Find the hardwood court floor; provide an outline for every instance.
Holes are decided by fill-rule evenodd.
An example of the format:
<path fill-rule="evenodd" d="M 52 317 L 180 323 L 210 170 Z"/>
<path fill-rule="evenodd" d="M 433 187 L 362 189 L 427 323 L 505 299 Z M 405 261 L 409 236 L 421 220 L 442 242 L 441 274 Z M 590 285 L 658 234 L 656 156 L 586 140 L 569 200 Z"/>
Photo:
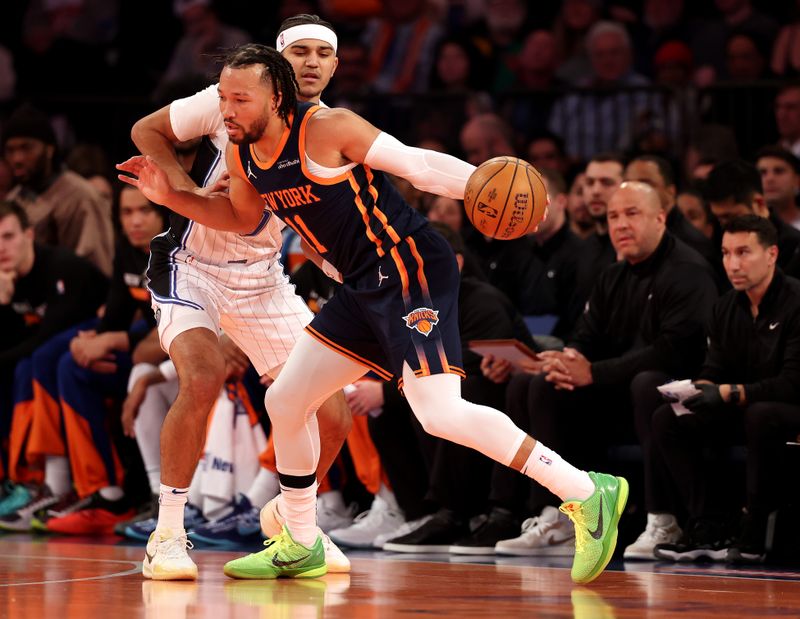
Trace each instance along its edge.
<path fill-rule="evenodd" d="M 444 554 L 438 563 L 429 557 L 388 555 L 384 553 L 352 553 L 351 575 L 330 574 L 317 580 L 235 581 L 223 576 L 222 564 L 241 553 L 200 550 L 192 551 L 202 575 L 197 583 L 145 581 L 141 575 L 142 547 L 118 545 L 119 537 L 94 543 L 70 539 L 10 535 L 0 537 L 0 618 L 108 619 L 182 619 L 190 617 L 213 619 L 319 618 L 378 619 L 394 617 L 573 617 L 577 619 L 607 619 L 633 617 L 800 617 L 800 573 L 761 569 L 731 570 L 727 568 L 619 563 L 589 586 L 575 586 L 569 579 L 569 559 L 509 559 L 507 564 L 452 563 Z"/>

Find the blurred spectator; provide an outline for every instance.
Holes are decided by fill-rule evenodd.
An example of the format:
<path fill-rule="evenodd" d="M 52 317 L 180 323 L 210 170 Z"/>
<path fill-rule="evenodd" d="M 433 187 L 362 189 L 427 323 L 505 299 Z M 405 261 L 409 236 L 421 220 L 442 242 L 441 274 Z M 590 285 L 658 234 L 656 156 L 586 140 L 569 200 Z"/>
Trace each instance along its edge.
<path fill-rule="evenodd" d="M 584 193 L 585 177 L 585 173 L 579 173 L 575 177 L 570 188 L 568 196 L 566 209 L 568 214 L 570 229 L 577 236 L 582 239 L 586 239 L 594 233 L 595 227 L 595 222 L 588 210 Z"/>
<path fill-rule="evenodd" d="M 570 303 L 574 292 L 578 258 L 581 251 L 581 241 L 571 231 L 566 218 L 567 195 L 564 179 L 557 171 L 541 168 L 541 173 L 550 202 L 548 209 L 548 217 L 539 225 L 537 230 L 529 235 L 531 257 L 519 282 L 521 289 L 519 309 L 523 315 L 553 315 L 558 318 L 550 334 L 563 340 L 572 332 L 574 324 L 570 319 Z"/>
<path fill-rule="evenodd" d="M 696 64 L 701 71 L 707 72 L 708 77 L 700 78 L 704 85 L 725 74 L 726 64 L 726 43 L 733 32 L 746 30 L 764 41 L 774 41 L 778 33 L 778 24 L 771 18 L 753 8 L 751 0 L 714 0 L 719 14 L 716 18 L 709 20 L 693 33 L 692 49 L 695 56 Z"/>
<path fill-rule="evenodd" d="M 223 49 L 236 47 L 251 41 L 251 36 L 244 31 L 221 22 L 210 0 L 174 0 L 173 8 L 176 16 L 180 18 L 184 28 L 184 36 L 177 42 L 168 66 L 163 75 L 159 89 L 168 83 L 181 78 L 198 75 L 208 76 L 218 71 L 218 66 L 214 55 L 220 53 Z"/>
<path fill-rule="evenodd" d="M 533 136 L 529 141 L 525 152 L 528 162 L 536 168 L 540 170 L 545 168 L 556 171 L 564 178 L 569 170 L 569 162 L 564 151 L 564 145 L 562 140 L 554 134 L 545 131 Z"/>
<path fill-rule="evenodd" d="M 559 135 L 565 140 L 568 155 L 577 158 L 587 158 L 600 151 L 629 147 L 634 141 L 635 135 L 643 129 L 642 121 L 652 125 L 654 118 L 659 116 L 658 100 L 649 93 L 620 91 L 620 88 L 648 85 L 648 80 L 632 71 L 632 51 L 628 35 L 624 28 L 614 22 L 597 22 L 588 33 L 586 43 L 593 70 L 593 77 L 578 84 L 594 90 L 566 95 L 554 104 L 549 123 L 550 130 Z"/>
<path fill-rule="evenodd" d="M 737 29 L 731 31 L 726 44 L 726 71 L 720 75 L 719 83 L 710 89 L 700 103 L 704 110 L 704 120 L 727 126 L 734 132 L 740 153 L 747 158 L 751 157 L 760 146 L 774 138 L 777 132 L 772 115 L 755 113 L 754 110 L 768 109 L 774 98 L 774 91 L 768 84 L 757 88 L 747 88 L 746 84 L 768 78 L 767 68 L 769 41 L 763 40 L 760 33 Z"/>
<path fill-rule="evenodd" d="M 14 59 L 10 51 L 5 47 L 0 44 L 0 101 L 5 101 L 13 98 L 15 94 L 16 83 L 17 79 L 14 67 Z"/>
<path fill-rule="evenodd" d="M 343 37 L 338 39 L 337 53 L 338 65 L 329 86 L 325 91 L 325 100 L 329 105 L 337 107 L 344 107 L 360 114 L 368 113 L 368 103 L 359 99 L 372 92 L 372 88 L 367 78 L 367 73 L 369 62 L 368 48 L 358 39 L 353 37 Z"/>
<path fill-rule="evenodd" d="M 530 4 L 524 0 L 484 0 L 485 12 L 483 20 L 476 29 L 473 36 L 475 44 L 489 63 L 489 74 L 486 80 L 485 89 L 495 93 L 503 92 L 511 88 L 515 80 L 515 73 L 526 36 L 529 32 L 528 25 Z"/>
<path fill-rule="evenodd" d="M 427 0 L 408 0 L 404 2 L 383 2 L 383 15 L 369 22 L 365 31 L 363 40 L 370 52 L 370 59 L 367 80 L 377 92 L 401 93 L 425 91 L 429 83 L 434 55 L 433 49 L 441 34 L 439 25 L 433 20 Z"/>
<path fill-rule="evenodd" d="M 709 240 L 713 239 L 715 233 L 712 214 L 700 190 L 695 187 L 688 187 L 683 190 L 677 195 L 676 202 L 677 206 L 687 221 L 688 221 Z"/>
<path fill-rule="evenodd" d="M 779 144 L 790 151 L 796 156 L 800 157 L 800 85 L 787 85 L 780 90 L 775 99 L 775 117 L 779 138 Z"/>
<path fill-rule="evenodd" d="M 594 223 L 594 231 L 585 241 L 579 259 L 575 291 L 570 316 L 572 321 L 576 321 L 584 309 L 585 304 L 597 279 L 602 271 L 617 260 L 617 255 L 609 237 L 606 214 L 609 201 L 623 181 L 625 162 L 620 156 L 614 153 L 601 153 L 592 158 L 586 167 L 583 186 L 583 197 L 588 211 Z"/>
<path fill-rule="evenodd" d="M 10 166 L 4 158 L 0 158 L 0 200 L 4 200 L 6 196 L 12 188 L 14 184 L 14 178 Z"/>
<path fill-rule="evenodd" d="M 0 202 L 0 318 L 4 327 L 0 333 L 0 435 L 4 441 L 8 437 L 12 419 L 12 406 L 32 401 L 32 377 L 39 364 L 33 363 L 29 356 L 46 341 L 67 328 L 93 318 L 106 293 L 107 281 L 95 266 L 65 248 L 47 246 L 35 243 L 32 225 L 25 210 L 15 202 Z M 21 433 L 15 435 L 22 439 L 27 436 L 24 426 L 31 421 L 30 414 L 21 413 L 14 421 L 23 425 Z M 27 490 L 23 487 L 17 494 L 16 501 L 27 499 Z M 2 516 L 16 510 L 13 501 L 5 506 L 8 510 Z M 17 467 L 12 465 L 10 471 L 13 476 Z M 18 447 L 16 453 L 24 453 Z M 18 387 L 12 391 L 14 383 Z"/>
<path fill-rule="evenodd" d="M 777 240 L 775 230 L 766 220 L 751 215 L 732 220 L 725 229 L 722 242 L 725 268 L 733 289 L 716 302 L 708 328 L 709 346 L 704 364 L 694 384 L 701 391 L 683 403 L 694 414 L 676 415 L 669 405 L 661 406 L 652 419 L 654 448 L 650 451 L 651 465 L 658 473 L 651 478 L 647 511 L 674 514 L 686 510 L 689 516 L 681 540 L 655 546 L 655 558 L 675 561 L 707 559 L 749 563 L 763 561 L 766 553 L 767 521 L 770 512 L 787 500 L 781 488 L 781 450 L 787 441 L 794 441 L 800 429 L 800 347 L 800 284 L 776 269 Z M 742 443 L 743 436 L 746 447 L 746 506 L 738 536 L 731 543 L 727 529 L 727 518 L 737 507 L 722 491 L 732 472 L 728 462 L 710 464 L 704 454 L 708 448 Z"/>
<path fill-rule="evenodd" d="M 666 215 L 666 228 L 674 236 L 694 249 L 708 261 L 716 270 L 719 262 L 716 249 L 710 240 L 704 236 L 689 222 L 684 217 L 680 210 L 676 206 L 677 189 L 673 169 L 669 162 L 660 157 L 652 155 L 643 155 L 632 160 L 628 165 L 625 172 L 625 180 L 630 180 L 642 182 L 652 187 L 656 192 Z"/>
<path fill-rule="evenodd" d="M 112 197 L 112 188 L 109 178 L 110 167 L 104 151 L 99 145 L 85 144 L 78 144 L 72 148 L 65 161 L 67 167 L 89 181 L 102 196 L 110 201 Z"/>
<path fill-rule="evenodd" d="M 786 78 L 800 75 L 800 0 L 795 0 L 793 11 L 795 18 L 793 22 L 782 27 L 773 47 L 770 67 L 775 75 Z"/>
<path fill-rule="evenodd" d="M 693 59 L 691 51 L 687 45 L 681 41 L 671 40 L 661 45 L 656 51 L 653 60 L 653 74 L 656 83 L 673 88 L 685 88 L 691 84 L 693 68 Z"/>
<path fill-rule="evenodd" d="M 581 82 L 591 74 L 591 66 L 585 45 L 586 35 L 590 28 L 599 20 L 602 4 L 601 0 L 565 0 L 561 5 L 561 9 L 555 21 L 553 30 L 556 38 L 557 48 L 557 56 L 562 60 L 557 72 L 557 76 L 566 82 L 574 84 Z"/>
<path fill-rule="evenodd" d="M 20 92 L 45 94 L 49 96 L 56 94 L 79 93 L 83 94 L 108 92 L 109 84 L 113 76 L 113 63 L 116 55 L 110 52 L 119 29 L 120 0 L 31 0 L 28 4 L 21 30 L 24 46 L 17 55 L 17 66 L 26 68 L 19 75 L 18 88 Z M 40 80 L 43 74 L 49 75 L 47 80 Z M 81 71 L 75 71 L 74 67 L 81 67 Z"/>
<path fill-rule="evenodd" d="M 556 44 L 554 36 L 547 30 L 540 29 L 532 32 L 526 38 L 516 66 L 516 80 L 513 87 L 528 94 L 521 99 L 512 96 L 503 107 L 504 114 L 516 129 L 527 135 L 545 130 L 554 101 L 554 90 L 561 89 L 563 82 L 555 74 L 559 59 L 556 54 Z"/>
<path fill-rule="evenodd" d="M 513 132 L 506 122 L 498 115 L 488 113 L 479 115 L 469 120 L 460 131 L 460 140 L 462 149 L 468 162 L 477 166 L 494 157 L 503 155 L 510 156 L 515 156 L 514 137 Z"/>
<path fill-rule="evenodd" d="M 430 90 L 435 92 L 464 93 L 475 90 L 485 89 L 484 78 L 486 74 L 486 68 L 477 50 L 470 40 L 460 36 L 447 36 L 438 43 L 434 58 L 434 63 L 431 79 Z"/>
<path fill-rule="evenodd" d="M 797 197 L 800 190 L 800 160 L 788 151 L 779 147 L 769 146 L 761 149 L 756 155 L 756 166 L 761 176 L 764 196 L 767 205 L 783 222 L 800 230 L 800 209 L 797 204 Z"/>
<path fill-rule="evenodd" d="M 541 29 L 530 33 L 525 40 L 517 66 L 517 78 L 514 86 L 528 90 L 544 89 L 559 85 L 561 81 L 555 75 L 559 62 L 557 54 L 556 41 L 554 36 L 550 31 Z"/>
<path fill-rule="evenodd" d="M 27 212 L 39 243 L 68 248 L 90 260 L 106 275 L 110 275 L 113 252 L 113 233 L 110 201 L 102 197 L 90 183 L 75 173 L 60 167 L 54 133 L 46 114 L 29 107 L 24 107 L 17 110 L 6 123 L 3 134 L 4 155 L 12 170 L 16 184 L 6 198 L 20 203 Z"/>
<path fill-rule="evenodd" d="M 800 232 L 784 222 L 766 206 L 763 194 L 761 178 L 757 169 L 753 165 L 741 160 L 720 162 L 712 170 L 704 184 L 704 194 L 712 212 L 723 228 L 729 224 L 736 217 L 753 214 L 769 219 L 778 232 L 778 264 L 786 274 L 796 277 L 800 276 Z"/>
<path fill-rule="evenodd" d="M 690 39 L 689 21 L 684 18 L 684 0 L 644 0 L 643 12 L 640 20 L 631 25 L 631 36 L 636 54 L 635 62 L 636 70 L 645 75 L 651 75 L 657 79 L 658 63 L 658 51 L 662 49 L 667 42 L 686 41 Z"/>
<path fill-rule="evenodd" d="M 729 80 L 735 81 L 750 82 L 767 78 L 769 74 L 768 67 L 771 40 L 763 40 L 758 33 L 741 30 L 735 30 L 729 36 L 725 47 L 726 59 L 726 75 Z"/>
<path fill-rule="evenodd" d="M 691 180 L 705 177 L 716 162 L 737 158 L 739 153 L 735 135 L 730 128 L 722 125 L 711 124 L 701 126 L 692 132 L 690 141 L 684 154 L 683 171 L 686 179 Z"/>
<path fill-rule="evenodd" d="M 441 196 L 435 196 L 432 201 L 427 215 L 429 221 L 441 223 L 457 233 L 460 233 L 464 219 L 464 207 L 461 201 Z"/>

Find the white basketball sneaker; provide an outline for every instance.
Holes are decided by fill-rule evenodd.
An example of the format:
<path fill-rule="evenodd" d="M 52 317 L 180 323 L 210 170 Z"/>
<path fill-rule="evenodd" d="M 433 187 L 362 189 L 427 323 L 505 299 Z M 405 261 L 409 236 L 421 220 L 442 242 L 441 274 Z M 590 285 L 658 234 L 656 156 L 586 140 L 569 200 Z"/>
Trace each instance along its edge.
<path fill-rule="evenodd" d="M 538 517 L 526 519 L 523 523 L 520 537 L 499 541 L 495 546 L 495 553 L 502 555 L 525 556 L 571 556 L 575 553 L 574 540 L 574 527 L 555 507 L 546 506 Z"/>
<path fill-rule="evenodd" d="M 260 519 L 262 532 L 268 539 L 280 533 L 285 523 L 285 518 L 280 514 L 278 506 L 278 501 L 280 494 L 269 501 L 260 511 Z M 318 528 L 318 531 L 322 539 L 328 573 L 349 573 L 351 568 L 350 561 L 322 530 Z"/>
<path fill-rule="evenodd" d="M 146 547 L 145 558 L 143 565 L 143 577 L 155 580 L 196 580 L 198 576 L 198 568 L 188 555 L 187 548 L 193 548 L 192 544 L 187 538 L 185 531 L 181 530 L 177 533 L 170 529 L 157 529 L 151 534 Z"/>
<path fill-rule="evenodd" d="M 654 561 L 658 558 L 654 555 L 655 545 L 666 543 L 677 543 L 683 534 L 674 515 L 648 513 L 646 528 L 636 541 L 625 548 L 623 555 L 623 559 L 633 559 Z"/>

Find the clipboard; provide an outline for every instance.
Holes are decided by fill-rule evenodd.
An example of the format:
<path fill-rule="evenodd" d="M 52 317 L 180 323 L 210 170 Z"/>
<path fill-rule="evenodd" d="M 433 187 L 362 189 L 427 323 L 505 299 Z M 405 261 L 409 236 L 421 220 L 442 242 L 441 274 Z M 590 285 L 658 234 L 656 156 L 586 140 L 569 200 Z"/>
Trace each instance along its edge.
<path fill-rule="evenodd" d="M 538 360 L 537 354 L 527 346 L 518 340 L 514 339 L 495 339 L 493 340 L 472 340 L 468 342 L 468 348 L 480 356 L 484 356 L 490 354 L 498 358 L 504 359 L 510 362 L 515 368 L 522 369 L 522 361 L 534 361 Z"/>

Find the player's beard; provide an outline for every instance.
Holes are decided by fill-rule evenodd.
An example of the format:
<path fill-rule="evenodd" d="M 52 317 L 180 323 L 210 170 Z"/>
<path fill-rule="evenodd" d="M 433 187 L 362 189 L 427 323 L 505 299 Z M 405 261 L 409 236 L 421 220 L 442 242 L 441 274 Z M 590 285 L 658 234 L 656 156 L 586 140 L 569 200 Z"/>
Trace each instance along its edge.
<path fill-rule="evenodd" d="M 254 121 L 252 124 L 247 130 L 241 125 L 236 124 L 242 129 L 243 133 L 242 137 L 236 139 L 229 137 L 230 141 L 236 145 L 243 144 L 251 144 L 257 142 L 263 135 L 268 123 L 269 119 L 268 115 L 266 113 Z"/>

